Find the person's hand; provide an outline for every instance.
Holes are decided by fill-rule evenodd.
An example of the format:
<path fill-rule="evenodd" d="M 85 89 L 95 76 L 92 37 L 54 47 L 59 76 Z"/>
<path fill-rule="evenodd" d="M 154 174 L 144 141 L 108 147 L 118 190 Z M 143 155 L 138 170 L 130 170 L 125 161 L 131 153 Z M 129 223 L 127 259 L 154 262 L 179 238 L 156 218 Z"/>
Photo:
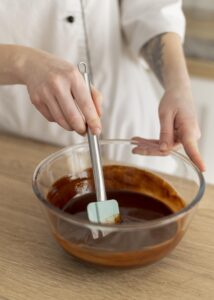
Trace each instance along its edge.
<path fill-rule="evenodd" d="M 149 140 L 137 137 L 133 138 L 133 144 L 138 145 L 133 149 L 133 153 L 148 155 L 168 155 L 171 149 L 176 149 L 181 144 L 182 144 L 187 154 L 190 158 L 198 167 L 201 171 L 205 171 L 205 166 L 197 147 L 197 141 L 200 137 L 200 130 L 198 124 L 193 100 L 191 90 L 189 87 L 182 87 L 182 88 L 166 91 L 159 105 L 160 131 L 160 136 L 159 140 Z"/>
<path fill-rule="evenodd" d="M 22 73 L 23 82 L 26 84 L 30 98 L 32 103 L 38 110 L 48 121 L 57 123 L 66 130 L 74 130 L 80 134 L 84 134 L 86 130 L 86 123 L 95 135 L 101 133 L 101 124 L 100 120 L 101 110 L 101 94 L 92 86 L 92 98 L 87 88 L 85 82 L 77 67 L 65 61 L 45 52 L 29 48 L 26 52 L 22 67 Z"/>

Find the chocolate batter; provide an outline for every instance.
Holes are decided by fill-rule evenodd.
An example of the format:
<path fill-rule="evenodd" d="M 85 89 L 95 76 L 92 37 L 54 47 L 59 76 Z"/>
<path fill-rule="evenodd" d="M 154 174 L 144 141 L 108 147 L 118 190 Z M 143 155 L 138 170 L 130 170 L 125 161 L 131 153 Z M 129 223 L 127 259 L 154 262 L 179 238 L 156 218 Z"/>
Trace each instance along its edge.
<path fill-rule="evenodd" d="M 166 255 L 178 242 L 182 236 L 183 232 L 182 228 L 183 222 L 179 221 L 163 226 L 145 229 L 139 227 L 127 230 L 119 230 L 124 224 L 128 225 L 141 224 L 168 216 L 180 210 L 184 207 L 183 201 L 172 187 L 160 177 L 147 171 L 131 167 L 118 165 L 104 166 L 104 175 L 108 199 L 116 199 L 119 203 L 121 219 L 121 224 L 117 224 L 118 230 L 114 231 L 110 230 L 105 235 L 105 230 L 92 230 L 89 228 L 62 220 L 52 220 L 55 224 L 54 236 L 64 249 L 74 256 L 81 259 L 98 264 L 110 266 L 134 266 L 147 264 L 157 260 Z M 88 220 L 86 210 L 88 203 L 96 200 L 93 181 L 92 170 L 88 169 L 81 173 L 78 178 L 67 176 L 60 179 L 54 183 L 47 196 L 49 202 L 68 213 L 79 222 Z"/>

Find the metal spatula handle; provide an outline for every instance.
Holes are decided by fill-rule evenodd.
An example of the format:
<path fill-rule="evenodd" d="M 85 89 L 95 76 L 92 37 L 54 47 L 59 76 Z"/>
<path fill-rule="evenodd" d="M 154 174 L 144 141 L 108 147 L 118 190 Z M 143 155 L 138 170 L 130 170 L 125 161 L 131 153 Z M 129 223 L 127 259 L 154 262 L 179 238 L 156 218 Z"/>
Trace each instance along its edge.
<path fill-rule="evenodd" d="M 103 171 L 102 167 L 100 150 L 99 139 L 97 135 L 92 134 L 92 133 L 89 127 L 87 127 L 87 135 L 88 137 L 89 147 L 92 163 L 93 174 L 94 178 L 95 186 L 97 201 L 105 201 L 107 200 L 105 187 L 104 180 Z M 80 71 L 82 74 L 84 78 L 87 87 L 91 95 L 91 90 L 89 78 L 87 70 L 87 66 L 85 62 L 80 62 L 78 66 Z"/>

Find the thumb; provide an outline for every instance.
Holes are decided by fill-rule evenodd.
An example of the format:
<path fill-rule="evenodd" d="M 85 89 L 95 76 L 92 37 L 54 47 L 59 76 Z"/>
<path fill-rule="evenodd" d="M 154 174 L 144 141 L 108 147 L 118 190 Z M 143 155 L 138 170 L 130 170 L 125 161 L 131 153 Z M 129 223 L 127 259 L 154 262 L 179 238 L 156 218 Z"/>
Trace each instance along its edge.
<path fill-rule="evenodd" d="M 91 92 L 93 101 L 96 108 L 97 112 L 100 118 L 102 114 L 102 100 L 103 98 L 101 93 L 92 85 L 91 88 Z"/>
<path fill-rule="evenodd" d="M 170 149 L 173 145 L 174 139 L 174 119 L 172 114 L 168 112 L 169 113 L 167 113 L 160 115 L 160 150 L 162 151 L 166 151 Z"/>

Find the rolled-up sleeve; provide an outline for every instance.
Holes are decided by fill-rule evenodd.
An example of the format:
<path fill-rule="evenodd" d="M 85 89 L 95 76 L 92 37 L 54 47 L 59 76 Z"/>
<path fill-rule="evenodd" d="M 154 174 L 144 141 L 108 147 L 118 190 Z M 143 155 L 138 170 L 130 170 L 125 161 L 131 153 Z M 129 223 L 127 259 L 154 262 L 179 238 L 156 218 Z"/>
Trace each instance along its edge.
<path fill-rule="evenodd" d="M 140 55 L 140 51 L 144 44 L 155 36 L 165 32 L 175 32 L 181 37 L 182 41 L 184 40 L 185 28 L 185 20 L 184 15 L 182 9 L 182 1 L 180 0 L 121 0 L 120 4 L 121 14 L 121 24 L 123 33 L 126 41 L 136 56 Z"/>

